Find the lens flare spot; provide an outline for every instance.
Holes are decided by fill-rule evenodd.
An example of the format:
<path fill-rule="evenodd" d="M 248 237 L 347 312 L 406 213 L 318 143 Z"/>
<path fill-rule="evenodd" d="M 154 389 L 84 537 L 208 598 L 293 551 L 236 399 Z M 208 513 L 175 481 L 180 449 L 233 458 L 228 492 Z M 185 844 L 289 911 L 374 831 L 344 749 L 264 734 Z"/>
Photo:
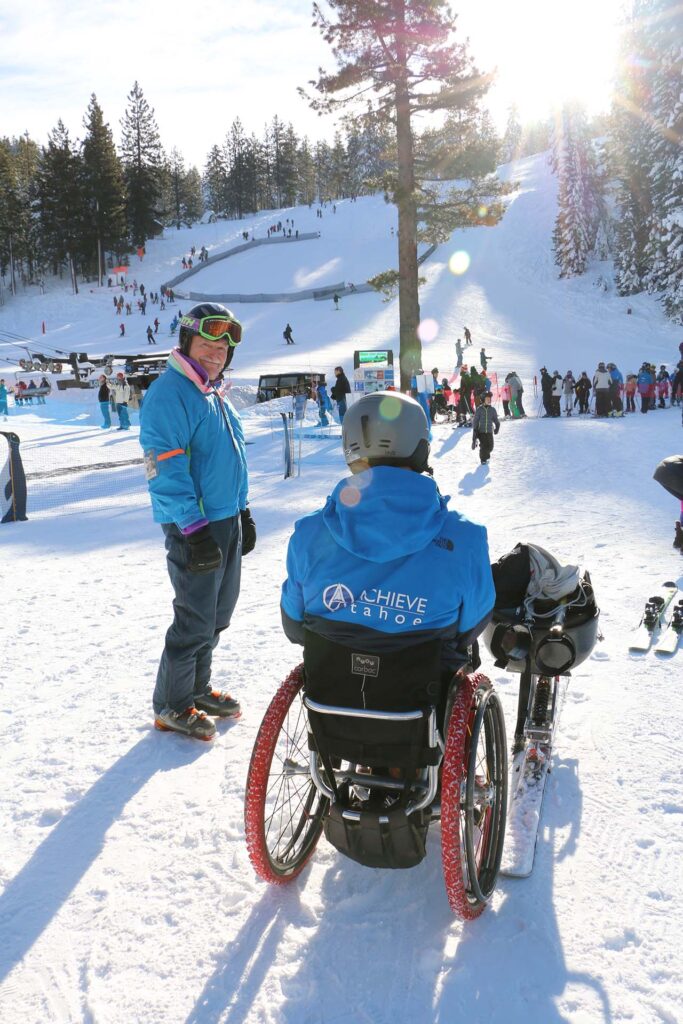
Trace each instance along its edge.
<path fill-rule="evenodd" d="M 478 207 L 478 216 L 481 218 L 485 218 L 488 213 L 488 207 L 483 204 Z"/>
<path fill-rule="evenodd" d="M 459 276 L 465 274 L 469 267 L 471 262 L 469 254 L 463 250 L 459 250 L 452 254 L 449 261 L 449 269 L 454 275 Z"/>
<path fill-rule="evenodd" d="M 361 497 L 360 490 L 354 485 L 349 484 L 342 489 L 339 495 L 339 499 L 342 505 L 350 508 L 358 505 Z"/>
<path fill-rule="evenodd" d="M 392 397 L 386 397 L 381 402 L 379 408 L 380 414 L 385 421 L 393 421 L 399 417 L 401 410 L 401 402 L 399 399 Z"/>
<path fill-rule="evenodd" d="M 419 337 L 422 342 L 430 342 L 436 339 L 439 332 L 439 325 L 437 321 L 433 319 L 424 319 L 419 325 L 417 331 Z"/>

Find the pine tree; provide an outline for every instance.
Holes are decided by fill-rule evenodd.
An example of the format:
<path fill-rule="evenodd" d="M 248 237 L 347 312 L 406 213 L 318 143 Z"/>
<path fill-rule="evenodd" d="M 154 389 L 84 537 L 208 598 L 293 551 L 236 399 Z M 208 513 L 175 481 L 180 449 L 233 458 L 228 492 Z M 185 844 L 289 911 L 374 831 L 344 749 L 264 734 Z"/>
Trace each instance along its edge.
<path fill-rule="evenodd" d="M 83 249 L 90 257 L 91 264 L 97 267 L 100 280 L 105 273 L 104 254 L 109 250 L 120 256 L 126 247 L 125 190 L 122 167 L 116 151 L 110 126 L 105 123 L 102 111 L 93 93 L 84 120 L 86 134 L 81 147 L 85 211 Z"/>
<path fill-rule="evenodd" d="M 223 214 L 227 212 L 227 182 L 228 172 L 224 153 L 219 146 L 214 145 L 208 155 L 203 177 L 204 192 L 208 208 L 217 214 Z"/>
<path fill-rule="evenodd" d="M 137 81 L 128 96 L 128 106 L 122 120 L 122 155 L 127 191 L 127 217 L 131 239 L 135 245 L 144 245 L 146 239 L 154 233 L 156 223 L 157 207 L 160 198 L 163 155 L 158 129 L 153 110 L 147 102 Z"/>
<path fill-rule="evenodd" d="M 83 165 L 75 145 L 71 142 L 68 131 L 60 118 L 56 127 L 48 136 L 48 144 L 41 156 L 37 179 L 37 195 L 36 206 L 40 221 L 40 228 L 43 250 L 53 264 L 54 272 L 58 271 L 65 262 L 69 262 L 74 286 L 76 289 L 75 264 L 83 253 L 84 200 L 83 191 Z"/>
<path fill-rule="evenodd" d="M 564 107 L 560 117 L 558 133 L 554 143 L 553 164 L 558 176 L 558 211 L 553 234 L 553 249 L 556 263 L 560 269 L 560 278 L 584 274 L 589 256 L 593 253 L 600 223 L 604 218 L 603 185 L 597 167 L 591 139 L 588 133 L 584 110 L 579 105 Z"/>
<path fill-rule="evenodd" d="M 650 0 L 640 8 L 640 34 L 650 61 L 651 72 L 649 93 L 650 115 L 644 127 L 650 151 L 648 174 L 651 202 L 648 239 L 645 249 L 645 267 L 644 280 L 649 290 L 661 292 L 665 308 L 669 316 L 683 323 L 683 144 L 683 94 L 680 87 L 683 76 L 683 10 L 669 0 Z"/>
<path fill-rule="evenodd" d="M 647 250 L 652 214 L 652 197 L 649 177 L 650 143 L 645 123 L 649 115 L 651 100 L 651 72 L 642 37 L 643 22 L 639 18 L 639 4 L 636 0 L 632 19 L 625 26 L 621 36 L 617 78 L 615 84 L 615 101 L 610 118 L 609 141 L 609 157 L 615 189 L 617 227 L 615 234 L 615 259 L 617 291 L 623 296 L 643 290 L 647 269 Z"/>
<path fill-rule="evenodd" d="M 503 137 L 501 148 L 501 158 L 503 162 L 509 162 L 517 158 L 521 155 L 523 133 L 517 106 L 513 103 L 509 109 L 506 127 Z"/>
<path fill-rule="evenodd" d="M 365 96 L 370 88 L 373 93 L 372 108 L 395 124 L 398 171 L 391 190 L 398 209 L 398 270 L 401 386 L 406 389 L 421 363 L 421 346 L 418 334 L 419 317 L 417 245 L 418 235 L 418 200 L 413 137 L 415 114 L 455 108 L 474 109 L 477 99 L 485 92 L 489 82 L 475 71 L 464 44 L 454 42 L 454 19 L 445 0 L 327 0 L 334 22 L 314 3 L 314 21 L 331 47 L 339 67 L 333 74 L 322 73 L 314 85 L 323 98 L 311 101 L 314 108 L 328 113 Z M 456 219 L 462 208 L 453 206 L 451 212 Z"/>
<path fill-rule="evenodd" d="M 184 191 L 183 186 L 186 173 L 184 163 L 184 158 L 177 148 L 173 147 L 167 158 L 164 162 L 162 176 L 162 201 L 165 219 L 180 229 L 185 219 L 184 212 Z"/>
<path fill-rule="evenodd" d="M 6 141 L 9 150 L 17 202 L 11 230 L 13 259 L 15 268 L 20 267 L 22 276 L 29 281 L 35 280 L 36 276 L 42 276 L 39 221 L 34 212 L 37 193 L 37 178 L 40 155 L 40 149 L 27 132 L 17 139 Z"/>
<path fill-rule="evenodd" d="M 10 263 L 10 254 L 14 260 L 13 234 L 15 230 L 16 219 L 19 213 L 20 203 L 13 156 L 10 147 L 9 140 L 0 140 L 0 276 L 5 276 Z"/>
<path fill-rule="evenodd" d="M 226 137 L 224 148 L 227 166 L 226 195 L 226 208 L 230 215 L 241 219 L 250 207 L 250 195 L 252 190 L 248 172 L 248 143 L 240 118 L 235 118 Z"/>
<path fill-rule="evenodd" d="M 315 163 L 308 138 L 304 138 L 300 144 L 297 156 L 298 172 L 298 201 L 303 204 L 312 205 L 315 200 Z"/>
<path fill-rule="evenodd" d="M 184 217 L 187 223 L 191 225 L 200 220 L 204 212 L 204 204 L 202 192 L 201 176 L 199 171 L 195 166 L 191 166 L 188 170 L 184 179 L 183 198 L 183 205 Z"/>
<path fill-rule="evenodd" d="M 322 203 L 331 196 L 331 150 L 329 145 L 324 140 L 316 144 L 314 157 L 315 169 L 315 179 L 318 201 Z"/>

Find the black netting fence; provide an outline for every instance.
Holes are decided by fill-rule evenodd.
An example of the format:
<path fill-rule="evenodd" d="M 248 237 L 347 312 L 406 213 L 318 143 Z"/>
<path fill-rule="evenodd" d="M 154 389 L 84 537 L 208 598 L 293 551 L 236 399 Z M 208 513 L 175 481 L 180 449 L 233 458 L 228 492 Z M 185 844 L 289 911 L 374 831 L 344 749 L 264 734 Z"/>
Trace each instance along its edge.
<path fill-rule="evenodd" d="M 26 477 L 27 493 L 27 515 L 31 519 L 144 503 L 147 499 L 147 488 L 142 455 L 137 436 L 123 433 L 81 437 L 70 434 L 62 438 L 24 440 L 20 445 L 20 453 Z"/>

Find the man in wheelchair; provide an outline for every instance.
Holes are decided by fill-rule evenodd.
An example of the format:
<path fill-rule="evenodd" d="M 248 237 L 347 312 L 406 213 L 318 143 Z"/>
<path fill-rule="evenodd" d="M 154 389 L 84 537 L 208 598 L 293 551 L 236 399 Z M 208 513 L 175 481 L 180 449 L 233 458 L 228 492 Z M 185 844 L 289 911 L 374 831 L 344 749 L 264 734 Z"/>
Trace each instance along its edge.
<path fill-rule="evenodd" d="M 441 495 L 429 469 L 429 425 L 420 404 L 398 392 L 366 395 L 350 407 L 344 419 L 342 439 L 345 458 L 352 475 L 339 482 L 323 508 L 297 521 L 287 551 L 287 576 L 282 589 L 281 608 L 284 631 L 292 643 L 303 644 L 317 636 L 348 647 L 359 645 L 376 656 L 439 639 L 442 665 L 451 674 L 469 662 L 472 644 L 491 618 L 495 596 L 485 528 L 448 509 L 448 498 Z"/>
<path fill-rule="evenodd" d="M 339 481 L 323 508 L 297 521 L 289 543 L 281 603 L 283 627 L 290 642 L 304 645 L 304 689 L 313 743 L 323 767 L 313 779 L 332 801 L 324 832 L 336 847 L 351 857 L 371 866 L 407 867 L 421 860 L 443 749 L 440 738 L 452 677 L 477 667 L 476 640 L 491 618 L 495 597 L 485 528 L 448 509 L 448 498 L 441 495 L 429 469 L 429 425 L 421 406 L 411 397 L 395 392 L 366 395 L 348 409 L 343 424 L 343 450 L 351 475 Z M 353 766 L 340 782 L 338 769 L 342 761 Z"/>

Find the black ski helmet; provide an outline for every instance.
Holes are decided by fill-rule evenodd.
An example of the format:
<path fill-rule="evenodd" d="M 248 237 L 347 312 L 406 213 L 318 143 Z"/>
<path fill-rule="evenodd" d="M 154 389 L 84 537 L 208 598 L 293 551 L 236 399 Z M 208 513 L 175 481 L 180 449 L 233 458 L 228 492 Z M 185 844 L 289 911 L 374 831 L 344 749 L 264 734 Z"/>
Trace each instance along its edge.
<path fill-rule="evenodd" d="M 220 303 L 205 301 L 194 306 L 184 315 L 198 320 L 207 317 L 223 317 L 234 322 L 239 323 L 234 314 L 225 306 Z M 195 335 L 191 328 L 183 326 L 181 318 L 181 325 L 179 331 L 179 350 L 185 355 L 189 355 L 189 350 L 192 340 Z M 227 369 L 232 360 L 235 346 L 229 345 L 223 370 Z"/>

